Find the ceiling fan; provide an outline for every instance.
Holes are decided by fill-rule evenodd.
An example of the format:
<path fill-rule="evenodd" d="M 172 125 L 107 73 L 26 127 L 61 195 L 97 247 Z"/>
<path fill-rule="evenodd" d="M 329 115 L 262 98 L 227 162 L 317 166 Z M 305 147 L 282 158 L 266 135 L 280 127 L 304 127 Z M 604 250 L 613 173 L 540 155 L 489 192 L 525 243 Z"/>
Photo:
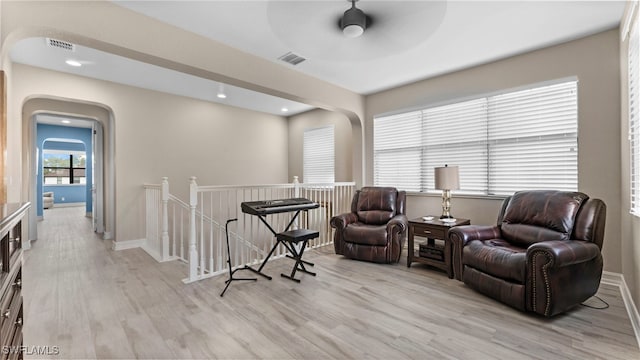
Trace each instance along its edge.
<path fill-rule="evenodd" d="M 343 32 L 346 37 L 353 38 L 361 36 L 367 28 L 371 26 L 372 22 L 372 18 L 366 14 L 360 9 L 357 8 L 355 4 L 358 0 L 347 0 L 350 1 L 352 6 L 344 12 L 343 16 L 339 20 L 339 25 Z"/>
<path fill-rule="evenodd" d="M 377 0 L 373 1 L 341 0 L 310 0 L 306 1 L 267 1 L 267 14 L 270 27 L 277 38 L 286 46 L 287 50 L 309 59 L 317 59 L 335 62 L 369 61 L 373 59 L 398 55 L 425 43 L 441 24 L 447 9 L 447 1 L 441 0 L 402 1 L 396 0 Z M 352 35 L 349 25 L 355 25 Z M 347 37 L 360 35 L 360 38 Z M 338 3 L 343 5 L 337 8 Z"/>

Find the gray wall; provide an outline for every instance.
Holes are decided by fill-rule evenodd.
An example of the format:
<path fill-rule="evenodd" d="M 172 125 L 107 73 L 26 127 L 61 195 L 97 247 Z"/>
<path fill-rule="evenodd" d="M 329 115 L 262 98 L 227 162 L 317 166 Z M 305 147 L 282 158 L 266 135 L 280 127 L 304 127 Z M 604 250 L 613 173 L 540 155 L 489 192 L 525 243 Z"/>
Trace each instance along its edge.
<path fill-rule="evenodd" d="M 142 185 L 146 183 L 160 183 L 162 176 L 169 176 L 171 192 L 187 200 L 189 176 L 196 176 L 198 184 L 207 185 L 284 183 L 288 181 L 287 140 L 288 129 L 286 118 L 193 99 L 56 72 L 18 64 L 13 64 L 13 100 L 18 104 L 35 95 L 50 94 L 58 97 L 103 104 L 112 110 L 114 118 L 115 138 L 115 165 L 116 241 L 141 239 L 145 237 L 144 220 L 144 193 Z"/>
<path fill-rule="evenodd" d="M 620 223 L 621 205 L 620 110 L 620 66 L 618 29 L 614 29 L 581 39 L 415 83 L 367 96 L 365 104 L 365 153 L 366 165 L 365 182 L 370 185 L 373 181 L 372 160 L 372 139 L 373 115 L 421 105 L 435 104 L 454 99 L 461 99 L 568 77 L 578 77 L 579 154 L 578 163 L 579 189 L 593 197 L 603 199 L 607 205 L 607 219 L 603 252 L 606 271 L 622 272 Z M 490 199 L 454 197 L 452 201 L 452 213 L 458 217 L 470 218 L 474 224 L 494 224 L 501 199 Z M 422 195 L 408 197 L 408 216 L 415 217 L 426 213 L 441 214 L 440 198 Z M 452 138 L 465 129 L 451 129 Z"/>

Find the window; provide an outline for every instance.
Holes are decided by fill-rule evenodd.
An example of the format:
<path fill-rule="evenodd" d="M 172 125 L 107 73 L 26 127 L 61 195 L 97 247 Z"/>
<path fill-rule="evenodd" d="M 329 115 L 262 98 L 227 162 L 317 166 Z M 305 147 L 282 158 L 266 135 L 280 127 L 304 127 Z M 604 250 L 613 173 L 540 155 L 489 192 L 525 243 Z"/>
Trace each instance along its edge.
<path fill-rule="evenodd" d="M 304 130 L 303 147 L 303 179 L 305 183 L 334 183 L 334 165 L 335 161 L 334 150 L 334 125 L 324 127 Z"/>
<path fill-rule="evenodd" d="M 631 31 L 629 35 L 628 50 L 628 58 L 629 118 L 630 166 L 630 210 L 632 214 L 640 215 L 640 116 L 640 81 L 640 66 L 639 62 L 640 34 L 640 29 L 638 26 L 638 21 L 634 19 L 634 23 L 631 26 Z"/>
<path fill-rule="evenodd" d="M 577 190 L 577 81 L 562 83 L 413 111 L 374 119 L 374 184 L 378 186 L 393 186 L 408 191 L 435 192 L 433 168 L 447 164 L 460 166 L 460 188 L 458 193 L 482 195 L 509 195 L 516 191 L 526 189 L 544 189 Z"/>
<path fill-rule="evenodd" d="M 43 165 L 44 185 L 77 184 L 86 184 L 86 155 L 84 152 L 74 151 L 48 150 L 43 150 Z"/>

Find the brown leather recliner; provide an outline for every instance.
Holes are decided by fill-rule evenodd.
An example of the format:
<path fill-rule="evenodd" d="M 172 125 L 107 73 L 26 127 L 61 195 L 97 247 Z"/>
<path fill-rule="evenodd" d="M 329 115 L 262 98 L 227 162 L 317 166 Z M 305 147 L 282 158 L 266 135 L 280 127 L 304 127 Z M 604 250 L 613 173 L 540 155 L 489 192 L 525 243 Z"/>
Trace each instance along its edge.
<path fill-rule="evenodd" d="M 582 302 L 595 294 L 599 286 L 603 269 L 601 250 L 604 234 L 606 211 L 606 205 L 599 199 L 590 199 L 585 193 L 539 190 L 518 192 L 504 201 L 496 226 L 481 226 L 475 225 L 454 227 L 450 230 L 449 237 L 453 245 L 453 261 L 455 277 L 473 289 L 522 311 L 530 311 L 549 317 L 563 312 Z"/>
<path fill-rule="evenodd" d="M 355 193 L 351 206 L 351 212 L 342 214 L 332 217 L 330 224 L 335 229 L 334 244 L 336 254 L 343 255 L 349 258 L 354 259 L 380 263 L 394 263 L 399 261 L 406 237 L 408 224 L 405 206 L 406 192 L 390 187 L 364 187 Z"/>

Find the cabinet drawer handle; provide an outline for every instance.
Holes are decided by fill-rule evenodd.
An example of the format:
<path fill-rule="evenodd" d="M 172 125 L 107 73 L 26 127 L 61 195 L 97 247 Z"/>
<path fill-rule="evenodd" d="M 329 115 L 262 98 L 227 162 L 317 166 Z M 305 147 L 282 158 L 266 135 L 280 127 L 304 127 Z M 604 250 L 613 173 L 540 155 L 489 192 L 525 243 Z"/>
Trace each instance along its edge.
<path fill-rule="evenodd" d="M 13 286 L 17 288 L 21 288 L 22 282 L 21 284 L 21 279 L 16 280 L 13 284 Z"/>
<path fill-rule="evenodd" d="M 431 231 L 427 230 L 422 231 L 426 234 L 431 234 Z"/>
<path fill-rule="evenodd" d="M 18 318 L 15 323 L 15 325 L 20 326 L 22 326 L 23 320 L 22 318 Z"/>
<path fill-rule="evenodd" d="M 10 310 L 9 309 L 5 311 L 2 315 L 2 317 L 7 318 L 9 318 L 10 314 Z"/>

